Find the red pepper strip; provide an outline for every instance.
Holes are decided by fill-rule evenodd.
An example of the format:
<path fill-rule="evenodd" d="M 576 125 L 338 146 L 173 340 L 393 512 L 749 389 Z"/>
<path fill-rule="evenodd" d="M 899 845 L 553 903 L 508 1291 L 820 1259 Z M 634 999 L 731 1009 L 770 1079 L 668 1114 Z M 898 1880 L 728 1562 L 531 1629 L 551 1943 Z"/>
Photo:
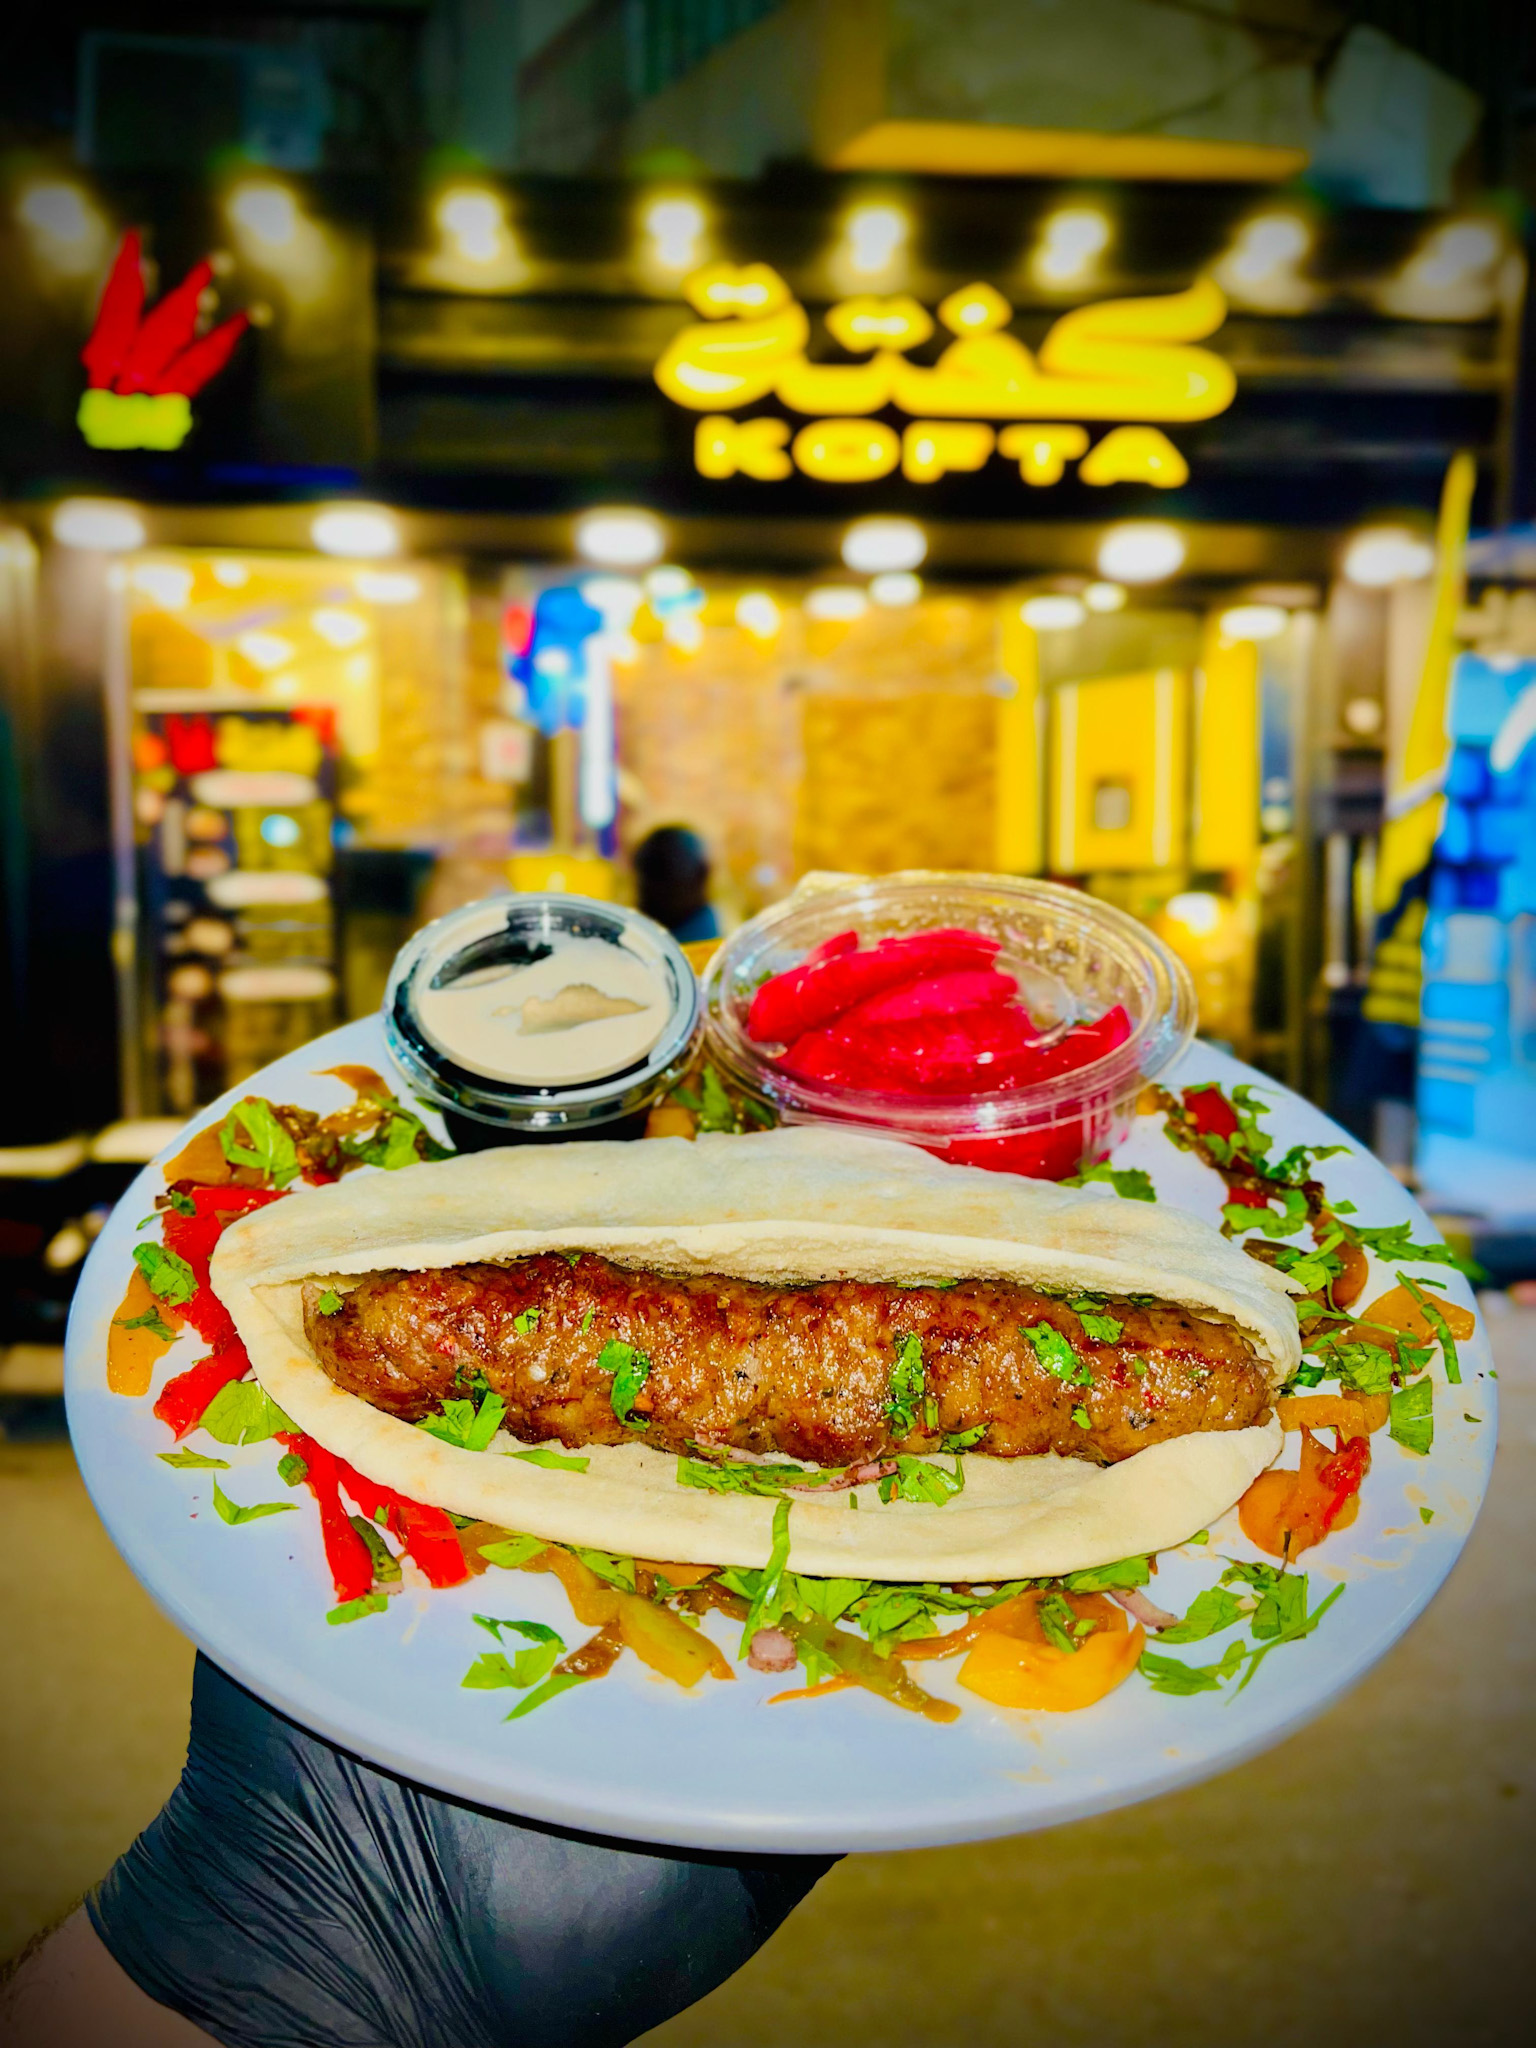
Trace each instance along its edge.
<path fill-rule="evenodd" d="M 1235 1110 L 1216 1083 L 1187 1087 L 1183 1092 L 1183 1103 L 1191 1121 L 1202 1134 L 1213 1135 L 1229 1140 L 1237 1136 L 1240 1126 Z"/>
<path fill-rule="evenodd" d="M 242 310 L 177 354 L 158 374 L 149 379 L 145 387 L 152 394 L 178 393 L 194 396 L 226 363 L 249 323 L 249 316 Z"/>
<path fill-rule="evenodd" d="M 366 1597 L 373 1587 L 374 1569 L 371 1551 L 352 1525 L 339 1495 L 340 1481 L 351 1469 L 307 1436 L 297 1432 L 278 1432 L 278 1439 L 306 1462 L 305 1480 L 319 1507 L 323 1545 L 339 1604 Z"/>
<path fill-rule="evenodd" d="M 1233 1186 L 1229 1184 L 1227 1189 L 1226 1200 L 1230 1204 L 1264 1209 L 1269 1206 L 1268 1195 L 1264 1190 L 1243 1185 Z"/>
<path fill-rule="evenodd" d="M 936 1017 L 952 1017 L 964 1012 L 1011 1003 L 1018 990 L 1015 978 L 992 969 L 968 969 L 911 980 L 859 1003 L 839 1020 L 839 1028 L 858 1030 Z"/>
<path fill-rule="evenodd" d="M 196 1212 L 191 1218 L 171 1209 L 163 1213 L 164 1246 L 188 1263 L 198 1284 L 196 1293 L 181 1308 L 184 1316 L 205 1340 L 221 1353 L 238 1341 L 232 1319 L 209 1285 L 209 1262 L 215 1244 L 229 1221 L 282 1197 L 282 1191 L 234 1186 L 198 1186 L 189 1191 Z"/>
<path fill-rule="evenodd" d="M 999 942 L 974 932 L 937 930 L 884 941 L 869 951 L 851 952 L 809 963 L 767 982 L 755 993 L 747 1020 L 748 1034 L 757 1040 L 789 1043 L 806 1031 L 827 1023 L 867 998 L 918 976 L 989 965 L 999 949 Z"/>
<path fill-rule="evenodd" d="M 130 393 L 148 390 L 166 365 L 193 341 L 201 296 L 212 280 L 212 265 L 205 260 L 194 266 L 182 283 L 166 294 L 141 323 L 115 383 L 117 391 Z"/>
<path fill-rule="evenodd" d="M 1371 1464 L 1371 1449 L 1368 1435 L 1344 1439 L 1334 1454 L 1326 1459 L 1318 1469 L 1317 1481 L 1329 1496 L 1324 1513 L 1324 1527 L 1331 1528 L 1346 1501 L 1358 1491 Z"/>
<path fill-rule="evenodd" d="M 179 1440 L 195 1428 L 214 1397 L 225 1385 L 244 1378 L 250 1370 L 250 1363 L 242 1343 L 234 1337 L 230 1347 L 202 1360 L 167 1383 L 153 1407 L 155 1416 L 172 1428 L 175 1438 Z"/>
<path fill-rule="evenodd" d="M 463 1582 L 470 1574 L 457 1539 L 455 1526 L 445 1511 L 413 1501 L 387 1487 L 372 1482 L 339 1458 L 335 1463 L 341 1482 L 367 1518 L 374 1521 L 382 1508 L 389 1528 L 434 1587 L 445 1588 Z"/>
<path fill-rule="evenodd" d="M 837 957 L 856 950 L 858 945 L 858 933 L 854 930 L 848 930 L 828 938 L 812 949 L 801 964 L 802 968 L 811 966 L 823 960 Z"/>
<path fill-rule="evenodd" d="M 1082 1122 L 1074 1118 L 1070 1123 L 1050 1126 L 1040 1131 L 1001 1136 L 958 1139 L 937 1155 L 953 1162 L 1045 1180 L 1060 1180 L 1076 1172 L 1082 1163 L 1086 1142 Z M 1143 1406 L 1151 1406 L 1150 1398 L 1143 1401 Z"/>
<path fill-rule="evenodd" d="M 140 237 L 136 230 L 129 230 L 124 236 L 102 294 L 95 324 L 81 354 L 91 388 L 109 389 L 137 334 L 144 298 Z"/>
<path fill-rule="evenodd" d="M 851 1030 L 845 1019 L 830 1028 L 830 1034 L 872 1077 L 867 1085 L 910 1092 L 975 1093 L 999 1084 L 993 1068 L 1001 1068 L 1006 1085 L 1013 1083 L 1018 1062 L 1037 1057 L 1034 1027 L 1025 1013 L 1016 1007 L 996 1006 L 952 1016 L 917 1017 L 871 1030 Z"/>

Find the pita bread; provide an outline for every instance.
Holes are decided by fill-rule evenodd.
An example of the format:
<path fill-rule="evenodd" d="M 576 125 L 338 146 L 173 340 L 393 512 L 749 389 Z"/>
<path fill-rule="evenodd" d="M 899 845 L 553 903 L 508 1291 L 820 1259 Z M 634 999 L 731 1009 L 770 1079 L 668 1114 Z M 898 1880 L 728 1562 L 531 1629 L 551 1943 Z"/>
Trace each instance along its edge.
<path fill-rule="evenodd" d="M 377 1482 L 458 1513 L 565 1542 L 650 1558 L 759 1567 L 769 1558 L 774 1501 L 701 1492 L 677 1484 L 677 1459 L 639 1444 L 585 1449 L 586 1473 L 547 1470 L 521 1461 L 505 1435 L 483 1454 L 449 1445 L 334 1386 L 303 1336 L 301 1284 L 390 1268 L 415 1270 L 581 1248 L 628 1266 L 682 1274 L 719 1273 L 788 1285 L 826 1279 L 995 1278 L 1051 1287 L 1154 1294 L 1232 1323 L 1252 1338 L 1278 1388 L 1300 1359 L 1296 1320 L 1284 1281 L 1195 1218 L 1174 1209 L 947 1164 L 902 1144 L 820 1128 L 788 1128 L 756 1135 L 507 1148 L 301 1192 L 235 1222 L 218 1242 L 211 1271 L 264 1387 L 300 1428 Z M 1278 1452 L 1282 1432 L 1274 1419 L 1255 1427 L 1164 1441 L 1108 1469 L 1053 1455 L 1016 1459 L 964 1457 L 965 1490 L 941 1507 L 881 1501 L 872 1485 L 825 1497 L 793 1495 L 790 1565 L 812 1575 L 948 1582 L 1054 1575 L 1177 1544 L 1225 1511 Z"/>

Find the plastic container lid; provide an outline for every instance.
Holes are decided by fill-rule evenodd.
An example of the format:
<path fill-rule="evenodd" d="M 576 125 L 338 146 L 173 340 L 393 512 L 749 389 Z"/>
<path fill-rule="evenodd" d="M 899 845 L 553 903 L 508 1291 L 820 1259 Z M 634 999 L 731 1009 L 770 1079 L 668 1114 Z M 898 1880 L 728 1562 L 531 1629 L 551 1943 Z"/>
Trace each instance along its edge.
<path fill-rule="evenodd" d="M 908 871 L 877 879 L 849 878 L 806 885 L 738 930 L 711 962 L 703 987 L 710 1055 L 727 1080 L 771 1103 L 787 1122 L 834 1122 L 905 1140 L 952 1159 L 1059 1179 L 1109 1150 L 1125 1134 L 1139 1089 L 1181 1055 L 1194 1033 L 1197 1009 L 1189 973 L 1166 946 L 1132 917 L 1079 891 L 1045 881 L 984 874 Z M 778 1048 L 749 1038 L 745 1022 L 753 994 L 765 979 L 795 966 L 820 942 L 853 928 L 864 945 L 937 927 L 966 927 L 1001 941 L 995 965 L 1018 980 L 1020 998 L 1050 1044 L 1077 1023 L 1095 1021 L 1119 1003 L 1130 1021 L 1130 1036 L 1112 1052 L 1072 1072 L 1022 1085 L 964 1095 L 925 1095 L 857 1090 L 803 1079 L 777 1065 Z"/>
<path fill-rule="evenodd" d="M 490 897 L 447 914 L 417 933 L 396 958 L 383 1003 L 384 1028 L 391 1051 L 418 1092 L 440 1108 L 516 1134 L 573 1133 L 635 1114 L 665 1093 L 685 1065 L 701 1012 L 698 983 L 684 953 L 664 928 L 633 910 L 575 895 L 531 893 Z"/>

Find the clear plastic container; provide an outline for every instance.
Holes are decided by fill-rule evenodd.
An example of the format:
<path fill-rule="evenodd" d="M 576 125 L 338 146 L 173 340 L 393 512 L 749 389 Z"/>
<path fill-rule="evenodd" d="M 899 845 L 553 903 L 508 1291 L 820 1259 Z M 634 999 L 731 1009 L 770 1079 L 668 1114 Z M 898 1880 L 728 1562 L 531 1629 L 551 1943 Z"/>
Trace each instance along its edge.
<path fill-rule="evenodd" d="M 753 1092 L 789 1123 L 834 1123 L 905 1140 L 953 1161 L 1057 1180 L 1104 1156 L 1126 1135 L 1140 1088 L 1180 1056 L 1195 1033 L 1196 999 L 1189 974 L 1168 948 L 1134 918 L 1083 893 L 1046 881 L 965 873 L 910 871 L 874 879 L 852 878 L 806 886 L 739 929 L 713 959 L 703 983 L 708 1053 L 729 1083 Z M 784 1049 L 752 1040 L 745 1027 L 752 996 L 766 978 L 797 966 L 812 948 L 839 933 L 855 929 L 862 945 L 937 927 L 965 927 L 1001 941 L 995 965 L 1018 980 L 1019 996 L 1048 1044 L 1121 1003 L 1130 1021 L 1130 1037 L 1112 1052 L 1061 1076 L 986 1092 L 934 1095 L 865 1091 L 808 1081 L 785 1070 L 774 1057 Z"/>
<path fill-rule="evenodd" d="M 382 1007 L 386 1040 L 416 1093 L 440 1108 L 460 1149 L 576 1137 L 640 1135 L 647 1110 L 672 1087 L 688 1063 L 701 1012 L 698 979 L 674 938 L 652 919 L 616 904 L 551 891 L 490 897 L 448 913 L 414 935 L 395 960 Z M 607 1001 L 607 1012 L 575 1019 L 556 1008 L 569 983 Z M 541 1014 L 531 1021 L 528 995 Z"/>

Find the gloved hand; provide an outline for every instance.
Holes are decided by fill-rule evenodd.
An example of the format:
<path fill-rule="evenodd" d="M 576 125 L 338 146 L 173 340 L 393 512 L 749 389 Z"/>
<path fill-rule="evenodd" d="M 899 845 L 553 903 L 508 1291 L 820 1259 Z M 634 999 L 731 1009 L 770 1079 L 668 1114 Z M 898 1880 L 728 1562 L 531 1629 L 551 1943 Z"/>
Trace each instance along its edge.
<path fill-rule="evenodd" d="M 172 1799 L 86 1902 L 92 1923 L 115 1960 L 151 1998 L 181 2013 L 231 2048 L 600 2048 L 618 2048 L 703 1996 L 754 1954 L 835 1858 L 776 1856 L 742 1858 L 656 1849 L 519 1822 L 408 1783 L 340 1751 L 271 1710 L 199 1656 L 187 1764 Z"/>

